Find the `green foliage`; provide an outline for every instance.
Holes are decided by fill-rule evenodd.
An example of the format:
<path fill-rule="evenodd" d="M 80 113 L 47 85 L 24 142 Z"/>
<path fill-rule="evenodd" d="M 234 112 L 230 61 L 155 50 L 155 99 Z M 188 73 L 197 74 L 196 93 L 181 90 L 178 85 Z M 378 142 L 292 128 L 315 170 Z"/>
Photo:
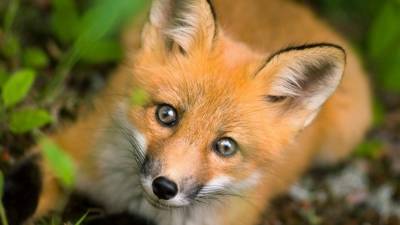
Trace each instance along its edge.
<path fill-rule="evenodd" d="M 65 80 L 69 72 L 76 63 L 80 60 L 91 63 L 102 63 L 108 61 L 113 61 L 121 58 L 120 44 L 118 40 L 112 38 L 126 21 L 142 9 L 147 1 L 143 0 L 138 0 L 134 1 L 130 0 L 98 0 L 92 1 L 93 5 L 82 16 L 78 15 L 76 8 L 72 0 L 53 0 L 55 4 L 55 9 L 53 17 L 53 28 L 60 29 L 59 26 L 64 25 L 61 23 L 68 23 L 75 24 L 73 30 L 64 30 L 65 34 L 58 34 L 59 38 L 64 41 L 73 42 L 72 46 L 65 52 L 57 68 L 56 74 L 52 82 L 49 83 L 44 93 L 46 102 L 52 102 L 58 97 L 63 86 Z M 62 16 L 65 5 L 68 12 L 73 15 L 71 17 L 64 17 L 64 20 L 71 20 L 69 21 L 60 21 Z M 79 32 L 75 32 L 76 28 Z"/>
<path fill-rule="evenodd" d="M 388 0 L 379 11 L 379 13 L 373 22 L 369 35 L 368 42 L 368 52 L 372 60 L 376 62 L 379 74 L 377 78 L 380 82 L 383 88 L 393 92 L 400 93 L 400 27 L 399 23 L 400 19 L 400 5 L 399 1 L 392 0 Z"/>
<path fill-rule="evenodd" d="M 110 44 L 110 40 L 108 38 L 118 30 L 124 23 L 128 19 L 144 6 L 145 1 L 141 0 L 134 1 L 128 0 L 121 0 L 117 1 L 111 0 L 96 0 L 94 6 L 83 15 L 81 19 L 81 33 L 77 37 L 73 45 L 72 56 L 76 60 L 82 56 L 80 55 L 90 55 L 94 56 L 94 54 L 87 54 L 86 52 L 94 49 L 98 45 L 104 49 L 105 47 L 109 49 L 111 45 L 115 50 L 115 45 L 119 45 L 119 41 L 115 41 Z M 100 42 L 105 40 L 107 42 Z"/>
<path fill-rule="evenodd" d="M 7 57 L 9 58 L 16 57 L 19 53 L 21 48 L 20 43 L 17 36 L 10 34 L 6 36 L 5 36 L 3 45 L 1 48 L 2 53 Z"/>
<path fill-rule="evenodd" d="M 86 218 L 88 214 L 89 213 L 85 213 L 74 225 L 81 225 L 84 221 Z"/>
<path fill-rule="evenodd" d="M 390 51 L 390 47 L 396 44 L 396 40 L 400 37 L 400 28 L 399 23 L 400 15 L 398 14 L 398 10 L 394 2 L 388 1 L 382 8 L 379 14 L 372 24 L 371 30 L 369 36 L 369 51 L 370 55 L 374 58 L 378 58 L 384 54 L 388 51 Z"/>
<path fill-rule="evenodd" d="M 55 37 L 65 46 L 67 50 L 62 50 L 55 67 L 53 79 L 46 83 L 43 91 L 35 90 L 34 94 L 39 95 L 39 99 L 30 98 L 34 104 L 48 106 L 57 99 L 63 89 L 66 78 L 75 64 L 79 61 L 89 64 L 97 64 L 116 61 L 122 58 L 122 50 L 117 35 L 124 22 L 136 13 L 140 11 L 147 1 L 143 0 L 132 1 L 128 0 L 92 0 L 89 5 L 88 10 L 78 11 L 78 1 L 72 0 L 52 0 L 50 27 Z M 41 48 L 22 44 L 25 39 L 13 26 L 17 23 L 18 14 L 25 6 L 18 0 L 10 0 L 4 15 L 3 31 L 0 46 L 1 53 L 8 61 L 0 65 L 0 90 L 1 94 L 0 109 L 0 121 L 8 123 L 8 128 L 15 134 L 25 133 L 50 123 L 52 120 L 48 113 L 42 107 L 32 106 L 28 108 L 18 109 L 19 105 L 23 106 L 24 101 L 30 92 L 36 76 L 39 71 L 50 67 L 50 56 Z M 9 76 L 9 69 L 17 72 Z"/>
<path fill-rule="evenodd" d="M 39 109 L 28 108 L 17 111 L 15 111 L 11 112 L 10 121 L 10 129 L 12 132 L 17 134 L 22 133 L 28 132 L 36 128 L 37 128 L 41 127 L 51 122 L 53 118 L 49 115 L 47 111 Z"/>
<path fill-rule="evenodd" d="M 4 27 L 5 33 L 9 33 L 13 24 L 15 18 L 19 7 L 19 0 L 11 0 L 5 15 L 4 18 Z"/>
<path fill-rule="evenodd" d="M 34 68 L 39 69 L 44 68 L 48 66 L 49 60 L 45 52 L 39 48 L 33 47 L 31 47 L 26 49 L 23 55 L 23 62 L 24 66 L 30 68 Z"/>
<path fill-rule="evenodd" d="M 13 106 L 23 100 L 26 96 L 31 88 L 35 78 L 35 71 L 26 69 L 27 70 L 21 70 L 17 72 L 8 79 L 5 83 L 2 88 L 2 99 L 5 107 L 9 107 Z"/>
<path fill-rule="evenodd" d="M 122 58 L 122 50 L 120 45 L 118 42 L 107 40 L 100 40 L 87 47 L 85 51 L 81 52 L 81 60 L 86 63 L 93 64 L 98 64 L 112 61 L 116 61 Z"/>
<path fill-rule="evenodd" d="M 117 1 L 111 0 L 96 0 L 91 8 L 80 16 L 77 10 L 76 3 L 72 0 L 53 0 L 54 9 L 52 18 L 52 27 L 58 38 L 62 41 L 68 43 L 74 43 L 69 57 L 72 57 L 71 61 L 76 61 L 82 57 L 86 62 L 99 63 L 118 60 L 122 54 L 119 45 L 119 41 L 114 39 L 110 39 L 110 36 L 116 33 L 126 20 L 142 8 L 146 1 L 142 0 L 130 1 L 132 0 L 121 0 Z M 108 57 L 106 51 L 110 54 Z"/>
<path fill-rule="evenodd" d="M 382 87 L 387 90 L 391 91 L 395 93 L 400 94 L 400 44 L 399 47 L 395 48 L 397 50 L 391 54 L 394 54 L 386 61 L 381 64 L 380 63 L 381 73 L 382 73 L 380 77 Z"/>
<path fill-rule="evenodd" d="M 343 0 L 332 1 L 326 0 L 316 0 L 321 9 L 321 14 L 329 17 L 332 22 L 341 28 L 345 27 L 344 32 L 348 38 L 352 38 L 356 41 L 354 45 L 359 48 L 358 50 L 364 58 L 368 69 L 373 72 L 377 90 L 387 92 L 398 94 L 400 93 L 400 26 L 398 21 L 400 21 L 400 0 L 371 0 L 367 1 L 363 0 L 351 0 L 353 1 Z"/>
<path fill-rule="evenodd" d="M 371 158 L 373 159 L 378 157 L 382 151 L 383 147 L 383 145 L 382 141 L 373 139 L 371 140 L 367 140 L 360 144 L 357 148 L 355 152 L 355 155 L 359 157 Z"/>
<path fill-rule="evenodd" d="M 54 33 L 61 42 L 66 43 L 70 43 L 76 39 L 79 34 L 80 30 L 80 23 L 77 9 L 75 1 L 69 0 L 52 0 L 53 12 L 52 10 L 51 26 Z"/>
<path fill-rule="evenodd" d="M 75 182 L 75 172 L 76 168 L 70 156 L 65 153 L 58 145 L 49 138 L 45 137 L 40 140 L 40 146 L 42 150 L 44 156 L 47 161 L 51 167 L 52 170 L 63 186 L 68 189 L 72 189 Z"/>
<path fill-rule="evenodd" d="M 89 0 L 87 5 L 81 1 L 73 0 L 51 0 L 49 9 L 43 10 L 40 6 L 40 0 L 22 4 L 19 0 L 10 0 L 0 4 L 0 17 L 3 22 L 0 26 L 0 139 L 5 134 L 12 137 L 26 133 L 36 137 L 40 131 L 36 130 L 54 121 L 47 111 L 56 109 L 55 104 L 58 95 L 62 93 L 66 78 L 70 75 L 76 64 L 82 62 L 79 66 L 85 67 L 87 71 L 92 71 L 97 64 L 115 62 L 123 56 L 118 35 L 124 23 L 141 10 L 148 0 Z M 70 191 L 75 183 L 75 166 L 71 158 L 55 143 L 48 138 L 43 138 L 38 141 L 43 151 L 43 156 L 62 185 Z M 35 22 L 27 21 L 30 17 L 24 12 L 35 12 L 39 20 L 40 27 L 35 27 Z M 3 207 L 0 203 L 0 213 L 2 224 L 7 224 Z M 77 221 L 76 225 L 82 224 L 88 214 Z M 51 224 L 62 224 L 61 219 L 54 219 Z M 38 88 L 32 89 L 34 82 Z M 2 188 L 2 184 L 0 179 L 0 195 Z M 15 146 L 21 147 L 18 142 Z M 46 101 L 47 97 L 51 101 Z"/>
<path fill-rule="evenodd" d="M 19 7 L 19 0 L 11 0 L 7 10 L 4 17 L 4 22 L 3 26 L 4 30 L 4 40 L 0 49 L 3 54 L 7 57 L 9 58 L 14 57 L 16 57 L 20 51 L 21 48 L 19 40 L 17 36 L 11 33 L 11 29 Z"/>
<path fill-rule="evenodd" d="M 5 72 L 0 73 L 0 81 L 1 79 L 3 84 L 1 87 L 2 101 L 0 104 L 0 106 L 10 111 L 4 116 L 5 110 L 1 111 L 2 115 L 2 120 L 7 120 L 9 123 L 9 128 L 13 133 L 18 134 L 25 133 L 41 127 L 51 122 L 52 119 L 48 112 L 42 109 L 31 108 L 19 109 L 14 109 L 15 105 L 19 103 L 25 99 L 31 88 L 35 79 L 35 70 L 25 69 L 17 72 L 9 77 Z"/>

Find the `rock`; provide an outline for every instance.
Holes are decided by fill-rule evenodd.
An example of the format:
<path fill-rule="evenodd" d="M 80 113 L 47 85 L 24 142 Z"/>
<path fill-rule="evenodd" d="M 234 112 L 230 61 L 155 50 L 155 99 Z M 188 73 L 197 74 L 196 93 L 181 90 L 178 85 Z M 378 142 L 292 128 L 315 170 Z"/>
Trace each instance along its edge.
<path fill-rule="evenodd" d="M 381 216 L 385 219 L 387 219 L 391 216 L 396 216 L 400 219 L 400 203 L 393 200 L 394 190 L 394 188 L 389 184 L 385 184 L 380 187 L 373 193 L 372 193 L 367 202 L 370 206 L 377 210 Z"/>
<path fill-rule="evenodd" d="M 352 205 L 360 203 L 364 201 L 368 195 L 369 190 L 368 189 L 368 180 L 366 168 L 364 161 L 359 160 L 355 163 L 349 166 L 342 170 L 340 174 L 330 176 L 327 181 L 329 191 L 333 196 L 335 198 L 343 198 L 347 200 L 349 204 L 353 204 Z"/>

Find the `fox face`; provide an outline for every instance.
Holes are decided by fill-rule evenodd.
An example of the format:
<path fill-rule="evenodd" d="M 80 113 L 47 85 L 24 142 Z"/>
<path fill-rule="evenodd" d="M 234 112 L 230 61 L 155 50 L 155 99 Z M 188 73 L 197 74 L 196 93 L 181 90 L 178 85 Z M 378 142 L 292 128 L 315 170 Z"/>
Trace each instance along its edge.
<path fill-rule="evenodd" d="M 142 36 L 142 48 L 135 54 L 132 72 L 132 87 L 144 89 L 149 96 L 149 102 L 143 106 L 131 106 L 128 111 L 128 121 L 140 135 L 143 146 L 135 150 L 139 172 L 140 185 L 143 189 L 144 197 L 154 206 L 161 208 L 182 207 L 218 198 L 241 195 L 256 185 L 262 185 L 264 176 L 272 171 L 274 162 L 279 160 L 280 155 L 302 130 L 311 123 L 324 103 L 332 94 L 340 82 L 344 70 L 345 56 L 343 49 L 332 44 L 316 44 L 287 48 L 275 53 L 260 53 L 233 40 L 219 27 L 211 5 L 207 0 L 155 0 L 151 9 L 149 22 L 145 25 Z"/>

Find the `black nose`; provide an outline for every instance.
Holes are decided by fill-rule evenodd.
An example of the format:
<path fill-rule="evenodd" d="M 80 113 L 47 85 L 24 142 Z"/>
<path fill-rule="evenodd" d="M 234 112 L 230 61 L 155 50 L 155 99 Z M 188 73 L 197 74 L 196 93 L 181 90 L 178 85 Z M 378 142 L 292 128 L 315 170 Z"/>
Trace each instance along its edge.
<path fill-rule="evenodd" d="M 176 183 L 170 180 L 165 177 L 159 177 L 155 179 L 152 184 L 153 192 L 159 199 L 168 200 L 172 198 L 177 195 L 178 189 Z"/>

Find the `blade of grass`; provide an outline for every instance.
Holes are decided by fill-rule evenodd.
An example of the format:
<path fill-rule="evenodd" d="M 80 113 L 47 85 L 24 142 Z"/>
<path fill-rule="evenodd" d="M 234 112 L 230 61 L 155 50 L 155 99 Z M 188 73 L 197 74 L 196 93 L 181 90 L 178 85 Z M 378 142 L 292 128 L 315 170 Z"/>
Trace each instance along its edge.
<path fill-rule="evenodd" d="M 2 225 L 8 225 L 8 222 L 6 216 L 4 207 L 2 203 L 0 205 L 0 214 Z"/>
<path fill-rule="evenodd" d="M 19 0 L 11 0 L 10 2 L 4 18 L 4 31 L 6 37 L 10 32 L 15 18 L 19 7 Z"/>
<path fill-rule="evenodd" d="M 4 207 L 2 201 L 3 194 L 4 182 L 4 176 L 1 170 L 0 171 L 0 217 L 2 225 L 8 225 L 8 223 Z"/>
<path fill-rule="evenodd" d="M 88 212 L 87 212 L 74 224 L 77 225 L 81 225 L 88 215 Z"/>

